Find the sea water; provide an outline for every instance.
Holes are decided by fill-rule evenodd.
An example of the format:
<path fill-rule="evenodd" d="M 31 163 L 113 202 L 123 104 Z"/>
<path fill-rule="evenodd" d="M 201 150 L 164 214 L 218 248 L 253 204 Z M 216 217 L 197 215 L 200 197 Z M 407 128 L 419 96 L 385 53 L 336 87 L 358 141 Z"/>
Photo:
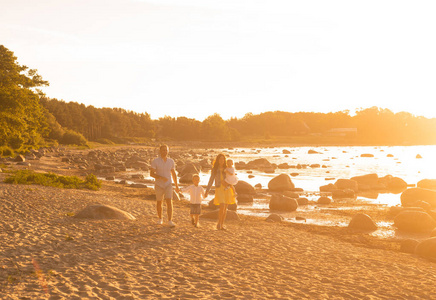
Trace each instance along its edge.
<path fill-rule="evenodd" d="M 356 176 L 375 173 L 380 177 L 388 175 L 401 178 L 411 185 L 416 185 L 419 180 L 436 178 L 436 146 L 408 146 L 350 147 L 293 147 L 253 148 L 215 149 L 219 152 L 225 153 L 228 158 L 232 158 L 236 162 L 240 161 L 247 162 L 260 158 L 265 158 L 270 162 L 278 165 L 284 163 L 293 166 L 318 164 L 322 167 L 317 168 L 305 167 L 307 168 L 276 169 L 274 173 L 265 173 L 254 170 L 237 170 L 237 175 L 239 179 L 247 182 L 254 186 L 259 183 L 266 188 L 270 180 L 281 173 L 289 174 L 298 172 L 298 176 L 290 177 L 295 186 L 307 192 L 319 192 L 319 187 L 334 182 L 338 179 L 347 179 Z M 360 196 L 372 203 L 394 206 L 400 204 L 400 195 L 387 193 L 378 194 L 372 193 L 366 197 Z M 207 171 L 200 174 L 201 178 L 200 184 L 206 185 L 211 173 Z M 371 154 L 375 157 L 361 157 L 362 154 Z M 309 150 L 315 150 L 319 154 L 309 154 Z M 291 154 L 283 154 L 283 150 L 288 150 Z M 254 175 L 253 179 L 248 177 Z"/>
<path fill-rule="evenodd" d="M 335 182 L 339 179 L 348 179 L 352 177 L 374 173 L 381 177 L 388 175 L 402 178 L 409 186 L 413 186 L 423 179 L 436 179 L 436 145 L 427 146 L 366 146 L 332 147 L 268 147 L 246 148 L 228 148 L 214 149 L 214 154 L 223 153 L 236 162 L 249 162 L 256 159 L 263 158 L 278 165 L 285 163 L 291 166 L 320 164 L 315 168 L 310 167 L 302 168 L 276 169 L 274 173 L 266 173 L 256 170 L 236 170 L 238 178 L 249 183 L 253 186 L 259 184 L 266 189 L 270 180 L 280 174 L 298 173 L 291 177 L 295 187 L 304 189 L 304 197 L 316 202 L 320 195 L 320 187 Z M 300 206 L 296 212 L 281 214 L 289 221 L 320 225 L 344 226 L 348 225 L 349 219 L 331 213 L 328 217 L 321 217 L 333 210 L 347 209 L 364 210 L 365 204 L 389 207 L 401 204 L 400 193 L 379 193 L 375 191 L 367 194 L 359 194 L 356 199 L 349 199 L 349 207 L 344 203 L 339 207 L 323 207 L 315 205 Z M 259 196 L 255 196 L 253 203 L 238 205 L 238 213 L 266 217 L 270 214 L 269 207 L 269 197 L 265 197 L 265 193 L 260 192 Z M 378 225 L 381 229 L 373 235 L 390 236 L 395 234 L 390 222 L 382 222 Z M 206 186 L 210 177 L 210 170 L 200 172 L 200 184 Z M 304 215 L 304 221 L 296 221 L 296 215 Z M 315 150 L 318 154 L 309 154 L 309 150 Z M 370 154 L 374 157 L 362 157 L 362 154 Z M 213 195 L 209 195 L 206 201 L 212 200 Z M 355 205 L 361 202 L 363 206 Z"/>

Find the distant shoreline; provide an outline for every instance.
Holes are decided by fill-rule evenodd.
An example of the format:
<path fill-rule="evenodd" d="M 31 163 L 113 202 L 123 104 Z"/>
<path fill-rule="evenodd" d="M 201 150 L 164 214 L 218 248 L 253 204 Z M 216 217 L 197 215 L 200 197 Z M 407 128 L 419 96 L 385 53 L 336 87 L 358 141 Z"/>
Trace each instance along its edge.
<path fill-rule="evenodd" d="M 299 142 L 293 142 L 291 141 L 287 142 L 279 140 L 267 140 L 262 142 L 252 141 L 173 141 L 163 140 L 161 141 L 155 141 L 148 143 L 137 143 L 125 144 L 107 145 L 95 143 L 94 142 L 91 148 L 108 147 L 140 146 L 157 147 L 162 144 L 167 144 L 168 146 L 175 147 L 208 148 L 248 148 L 271 147 L 378 147 L 425 146 L 435 146 L 436 144 L 389 144 L 381 143 L 377 144 L 373 143 L 314 143 L 307 142 L 305 143 Z"/>

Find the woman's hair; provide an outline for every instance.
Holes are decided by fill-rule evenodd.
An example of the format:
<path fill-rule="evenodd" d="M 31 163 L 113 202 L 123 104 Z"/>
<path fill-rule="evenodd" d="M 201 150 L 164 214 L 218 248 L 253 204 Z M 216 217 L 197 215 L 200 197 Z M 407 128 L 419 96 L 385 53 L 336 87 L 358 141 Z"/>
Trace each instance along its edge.
<path fill-rule="evenodd" d="M 213 170 L 214 170 L 218 169 L 219 165 L 219 161 L 221 157 L 224 157 L 224 166 L 226 166 L 226 156 L 222 153 L 220 153 L 220 155 L 219 153 L 213 162 Z"/>

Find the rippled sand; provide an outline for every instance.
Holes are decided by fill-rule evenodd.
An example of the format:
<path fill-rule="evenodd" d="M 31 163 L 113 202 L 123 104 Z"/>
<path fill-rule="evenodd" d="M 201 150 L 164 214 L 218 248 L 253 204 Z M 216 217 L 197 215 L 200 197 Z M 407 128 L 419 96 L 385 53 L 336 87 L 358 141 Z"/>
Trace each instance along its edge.
<path fill-rule="evenodd" d="M 190 224 L 187 205 L 176 202 L 174 219 L 178 226 L 174 229 L 156 225 L 154 202 L 136 196 L 146 192 L 109 184 L 99 192 L 70 190 L 36 186 L 19 186 L 0 183 L 0 299 L 197 299 L 306 299 L 429 299 L 434 296 L 434 283 L 436 279 L 435 263 L 398 251 L 379 249 L 356 242 L 348 242 L 329 232 L 318 234 L 286 224 L 269 223 L 252 217 L 242 216 L 241 221 L 227 222 L 228 231 L 216 231 L 214 221 L 202 221 L 201 228 L 195 228 Z M 90 203 L 110 204 L 133 214 L 137 221 L 95 220 L 79 220 L 70 216 Z"/>

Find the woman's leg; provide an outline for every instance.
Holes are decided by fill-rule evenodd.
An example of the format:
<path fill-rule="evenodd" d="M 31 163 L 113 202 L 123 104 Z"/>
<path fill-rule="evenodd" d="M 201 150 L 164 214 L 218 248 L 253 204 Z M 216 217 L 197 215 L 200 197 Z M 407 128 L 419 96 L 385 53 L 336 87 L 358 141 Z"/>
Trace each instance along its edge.
<path fill-rule="evenodd" d="M 221 224 L 221 230 L 223 227 L 223 225 L 226 218 L 228 204 L 222 204 L 223 208 L 224 206 L 223 212 Z"/>
<path fill-rule="evenodd" d="M 226 209 L 226 204 L 220 204 L 219 209 L 219 214 L 218 218 L 217 229 L 221 229 L 223 224 L 223 215 L 225 214 L 224 210 Z"/>

